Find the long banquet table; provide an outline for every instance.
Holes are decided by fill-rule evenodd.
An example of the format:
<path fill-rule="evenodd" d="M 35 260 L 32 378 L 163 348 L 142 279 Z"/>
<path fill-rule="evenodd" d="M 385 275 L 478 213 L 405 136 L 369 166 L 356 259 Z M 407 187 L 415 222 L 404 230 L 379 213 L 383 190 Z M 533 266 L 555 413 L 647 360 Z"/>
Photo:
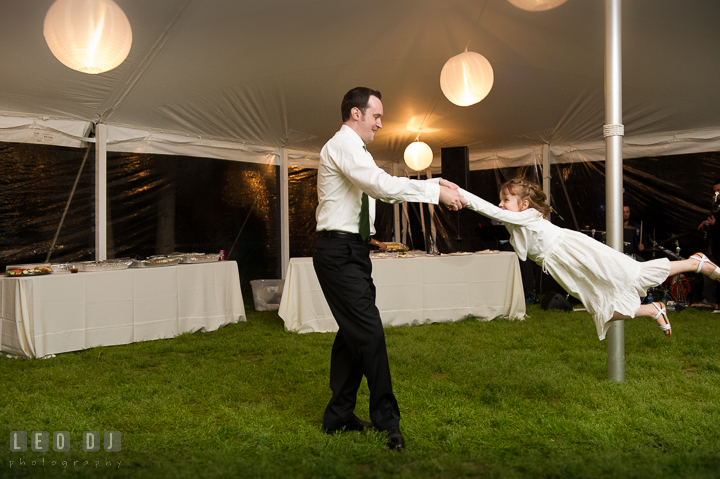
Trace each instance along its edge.
<path fill-rule="evenodd" d="M 0 351 L 13 355 L 40 358 L 54 354 L 101 346 L 115 345 L 173 337 L 181 333 L 201 330 L 212 331 L 230 323 L 246 320 L 237 264 L 233 261 L 93 272 L 65 273 L 26 277 L 0 277 Z"/>
<path fill-rule="evenodd" d="M 483 254 L 401 257 L 373 257 L 373 278 L 377 292 L 376 303 L 385 326 L 454 321 L 470 315 L 485 319 L 492 319 L 500 316 L 515 319 L 523 319 L 526 311 L 519 262 L 515 253 L 505 252 Z M 292 258 L 286 277 L 279 313 L 288 331 L 305 332 L 326 332 L 337 331 L 338 327 L 324 298 L 312 264 L 312 258 Z"/>

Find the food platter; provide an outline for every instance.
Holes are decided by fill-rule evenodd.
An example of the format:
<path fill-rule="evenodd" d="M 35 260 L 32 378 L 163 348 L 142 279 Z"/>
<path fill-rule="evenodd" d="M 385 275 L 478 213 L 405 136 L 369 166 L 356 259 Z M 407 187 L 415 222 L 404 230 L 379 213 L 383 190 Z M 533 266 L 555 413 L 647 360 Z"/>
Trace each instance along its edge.
<path fill-rule="evenodd" d="M 194 264 L 216 262 L 220 260 L 220 254 L 191 253 L 185 253 L 181 254 L 174 254 L 170 257 L 179 257 L 179 264 Z"/>
<path fill-rule="evenodd" d="M 168 256 L 154 256 L 141 260 L 135 260 L 128 258 L 117 258 L 100 261 L 88 261 L 48 264 L 50 263 L 36 264 L 8 265 L 6 269 L 6 276 L 13 277 L 36 276 L 57 273 L 96 272 L 104 271 L 123 270 L 129 268 L 143 268 L 169 266 L 181 264 L 194 264 L 216 262 L 220 260 L 220 254 L 192 253 L 174 253 Z"/>
<path fill-rule="evenodd" d="M 151 257 L 145 260 L 133 260 L 129 266 L 131 268 L 145 268 L 154 267 L 173 266 L 179 264 L 181 258 L 177 257 Z"/>
<path fill-rule="evenodd" d="M 50 264 L 27 264 L 25 265 L 8 265 L 6 268 L 6 276 L 13 277 L 21 277 L 45 275 L 54 273 Z"/>
<path fill-rule="evenodd" d="M 129 259 L 109 259 L 111 260 L 99 261 L 89 261 L 77 263 L 71 263 L 70 268 L 74 267 L 79 271 L 86 272 L 109 271 L 127 269 L 133 261 Z"/>
<path fill-rule="evenodd" d="M 385 251 L 388 253 L 399 252 L 407 252 L 409 249 L 405 244 L 397 242 L 385 242 L 386 247 Z"/>

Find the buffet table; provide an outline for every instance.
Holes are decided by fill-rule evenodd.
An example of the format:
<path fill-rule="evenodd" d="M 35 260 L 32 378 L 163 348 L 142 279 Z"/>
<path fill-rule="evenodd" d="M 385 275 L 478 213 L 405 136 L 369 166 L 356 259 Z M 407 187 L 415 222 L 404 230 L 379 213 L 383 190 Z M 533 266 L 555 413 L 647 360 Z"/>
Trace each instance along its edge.
<path fill-rule="evenodd" d="M 13 355 L 40 358 L 57 353 L 171 337 L 186 332 L 215 330 L 230 323 L 246 320 L 237 264 L 233 261 L 94 272 L 58 273 L 42 276 L 16 277 L 0 277 L 0 351 Z"/>
<path fill-rule="evenodd" d="M 373 278 L 377 292 L 376 303 L 385 326 L 454 321 L 470 315 L 489 320 L 500 316 L 515 319 L 523 319 L 526 311 L 519 264 L 516 253 L 497 252 L 490 254 L 481 254 L 403 257 L 373 257 Z M 279 311 L 287 330 L 301 332 L 326 332 L 337 331 L 338 327 L 325 300 L 313 268 L 312 258 L 292 258 L 289 265 Z"/>

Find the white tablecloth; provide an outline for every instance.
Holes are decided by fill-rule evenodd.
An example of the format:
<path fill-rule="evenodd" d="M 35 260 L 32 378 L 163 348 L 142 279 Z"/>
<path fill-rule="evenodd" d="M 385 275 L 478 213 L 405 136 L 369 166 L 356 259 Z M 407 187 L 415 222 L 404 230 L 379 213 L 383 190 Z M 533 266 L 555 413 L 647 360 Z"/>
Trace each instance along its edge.
<path fill-rule="evenodd" d="M 409 258 L 373 258 L 373 278 L 377 291 L 376 305 L 379 309 L 384 325 L 400 325 L 437 322 L 456 321 L 468 315 L 489 319 L 501 316 L 516 319 L 524 319 L 526 310 L 519 263 L 515 253 L 502 252 L 493 254 L 477 254 L 457 256 L 421 256 Z M 278 314 L 284 319 L 286 330 L 301 332 L 320 332 L 337 331 L 337 326 L 324 297 L 312 265 L 312 258 L 294 258 L 290 261 Z"/>
<path fill-rule="evenodd" d="M 102 345 L 106 346 L 173 337 L 181 333 L 201 330 L 212 331 L 230 323 L 246 320 L 237 265 L 235 261 L 219 262 L 98 272 L 62 273 L 22 278 L 0 277 L 0 350 L 9 354 L 38 358 L 53 354 L 84 349 Z"/>

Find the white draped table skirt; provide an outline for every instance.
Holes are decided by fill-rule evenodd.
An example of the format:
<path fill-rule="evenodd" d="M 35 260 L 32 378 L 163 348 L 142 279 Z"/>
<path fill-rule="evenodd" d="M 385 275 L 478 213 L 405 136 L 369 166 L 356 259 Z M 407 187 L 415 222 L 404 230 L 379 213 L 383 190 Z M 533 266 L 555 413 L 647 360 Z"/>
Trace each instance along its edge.
<path fill-rule="evenodd" d="M 481 254 L 429 256 L 373 258 L 373 278 L 377 291 L 376 303 L 385 326 L 456 321 L 470 315 L 488 320 L 498 317 L 523 319 L 526 311 L 524 294 L 517 255 L 510 251 L 488 254 Z M 330 332 L 338 329 L 322 292 L 313 268 L 312 258 L 292 258 L 286 277 L 279 313 L 288 331 L 305 332 Z"/>

